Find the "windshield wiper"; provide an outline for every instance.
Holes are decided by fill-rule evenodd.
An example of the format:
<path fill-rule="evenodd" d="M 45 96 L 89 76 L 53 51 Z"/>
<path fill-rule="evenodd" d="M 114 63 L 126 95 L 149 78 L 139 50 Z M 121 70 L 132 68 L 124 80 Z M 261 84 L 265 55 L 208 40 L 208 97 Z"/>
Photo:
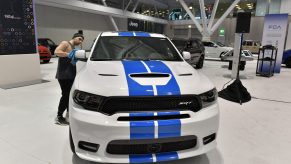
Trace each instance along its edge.
<path fill-rule="evenodd" d="M 111 58 L 104 58 L 102 59 L 94 58 L 89 59 L 92 61 L 109 61 L 114 59 Z"/>

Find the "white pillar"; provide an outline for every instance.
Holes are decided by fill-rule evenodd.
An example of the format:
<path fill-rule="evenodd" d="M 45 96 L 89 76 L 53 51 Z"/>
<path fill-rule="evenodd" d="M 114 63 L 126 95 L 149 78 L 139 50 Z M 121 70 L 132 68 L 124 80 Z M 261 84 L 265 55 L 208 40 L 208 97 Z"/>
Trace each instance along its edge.
<path fill-rule="evenodd" d="M 217 29 L 225 19 L 231 12 L 240 1 L 241 0 L 235 0 L 232 4 L 227 10 L 215 24 L 211 29 L 210 34 L 212 35 L 214 31 L 218 30 Z"/>
<path fill-rule="evenodd" d="M 212 11 L 210 20 L 208 26 L 208 30 L 210 31 L 212 27 L 215 17 L 219 2 L 219 0 L 216 0 Z"/>
<path fill-rule="evenodd" d="M 113 26 L 115 31 L 119 31 L 118 27 L 115 21 L 112 16 L 108 16 Z M 105 1 L 106 0 L 102 0 L 103 5 L 107 7 L 107 5 Z"/>
<path fill-rule="evenodd" d="M 239 63 L 239 56 L 241 55 L 240 48 L 241 44 L 241 40 L 242 34 L 240 34 L 236 33 L 235 36 L 234 50 L 233 55 L 233 59 L 232 72 L 231 77 L 232 79 L 236 79 L 237 77 L 237 72 L 239 68 L 238 69 Z"/>
<path fill-rule="evenodd" d="M 202 34 L 203 33 L 203 29 L 199 22 L 198 22 L 193 14 L 190 10 L 188 6 L 187 5 L 184 0 L 179 0 L 180 3 L 184 9 L 190 17 L 191 19 L 194 23 L 197 28 L 200 32 Z"/>

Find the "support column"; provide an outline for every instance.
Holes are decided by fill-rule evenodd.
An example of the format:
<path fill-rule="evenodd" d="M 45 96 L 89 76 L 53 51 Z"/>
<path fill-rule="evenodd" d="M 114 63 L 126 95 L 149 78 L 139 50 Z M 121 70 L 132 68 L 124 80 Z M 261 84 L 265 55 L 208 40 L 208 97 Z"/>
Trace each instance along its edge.
<path fill-rule="evenodd" d="M 113 17 L 112 16 L 108 16 L 113 26 L 115 31 L 119 31 L 118 27 Z M 106 7 L 107 7 L 107 5 L 105 1 L 106 0 L 102 0 L 103 5 Z"/>
<path fill-rule="evenodd" d="M 232 79 L 236 79 L 237 78 L 237 74 L 239 67 L 238 69 L 239 63 L 239 58 L 241 54 L 240 49 L 241 44 L 241 40 L 242 34 L 240 34 L 236 33 L 235 35 L 234 50 L 233 55 L 232 72 L 231 77 Z"/>

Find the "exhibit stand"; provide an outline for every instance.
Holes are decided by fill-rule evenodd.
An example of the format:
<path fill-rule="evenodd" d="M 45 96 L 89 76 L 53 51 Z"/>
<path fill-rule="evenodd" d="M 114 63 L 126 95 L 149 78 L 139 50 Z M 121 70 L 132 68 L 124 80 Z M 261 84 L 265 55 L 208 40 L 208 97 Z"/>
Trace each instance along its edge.
<path fill-rule="evenodd" d="M 35 29 L 34 10 L 34 6 L 32 1 L 25 0 L 23 1 L 0 1 L 0 25 L 1 29 L 0 34 L 0 88 L 5 89 L 29 85 L 41 82 L 40 67 L 40 61 L 39 56 L 37 52 Z"/>

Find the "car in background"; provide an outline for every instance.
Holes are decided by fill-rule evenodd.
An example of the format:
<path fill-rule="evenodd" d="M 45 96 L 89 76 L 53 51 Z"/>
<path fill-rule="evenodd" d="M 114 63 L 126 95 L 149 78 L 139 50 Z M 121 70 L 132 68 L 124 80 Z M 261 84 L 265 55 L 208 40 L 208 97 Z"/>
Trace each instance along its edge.
<path fill-rule="evenodd" d="M 196 69 L 200 69 L 203 67 L 205 56 L 205 49 L 203 45 L 203 44 L 200 39 L 198 39 L 194 38 L 196 39 L 191 39 L 187 40 L 183 39 L 172 39 L 172 41 L 178 50 L 181 52 L 185 51 L 190 52 L 191 56 L 191 59 L 187 60 L 186 60 L 190 65 L 195 66 Z"/>
<path fill-rule="evenodd" d="M 70 93 L 69 110 L 69 138 L 72 152 L 83 159 L 101 163 L 151 163 L 183 159 L 203 154 L 215 149 L 217 133 L 219 124 L 219 108 L 217 100 L 217 91 L 208 78 L 196 70 L 184 60 L 191 57 L 189 52 L 180 53 L 165 35 L 143 32 L 104 32 L 98 35 L 90 54 L 86 54 L 85 50 L 77 50 L 75 54 L 76 59 L 87 59 L 87 61 L 77 74 Z"/>
<path fill-rule="evenodd" d="M 228 47 L 223 44 L 219 42 L 205 41 L 203 41 L 203 44 L 205 48 L 205 57 L 210 58 L 221 59 L 221 57 L 229 54 L 233 53 L 233 49 L 232 47 Z"/>
<path fill-rule="evenodd" d="M 259 52 L 260 46 L 261 48 L 261 43 L 260 41 L 246 40 L 244 42 L 243 40 L 242 49 L 244 50 L 248 50 L 252 53 L 254 54 L 258 54 Z"/>
<path fill-rule="evenodd" d="M 56 48 L 58 45 L 50 39 L 48 38 L 38 38 L 38 43 L 43 46 L 47 47 L 50 51 L 53 56 L 54 54 L 54 52 Z"/>
<path fill-rule="evenodd" d="M 282 64 L 284 64 L 289 68 L 291 68 L 291 49 L 284 51 L 283 55 Z"/>
<path fill-rule="evenodd" d="M 49 63 L 49 62 L 51 58 L 51 53 L 48 48 L 39 44 L 38 45 L 38 52 L 40 57 L 40 61 L 44 63 Z"/>
<path fill-rule="evenodd" d="M 254 59 L 254 57 L 252 53 L 248 50 L 242 50 L 241 53 L 241 55 L 239 67 L 240 70 L 244 70 L 245 68 L 246 62 L 249 61 L 253 61 Z M 232 69 L 233 59 L 233 53 L 231 54 L 224 55 L 220 58 L 224 61 L 228 61 L 229 62 L 229 66 L 228 69 L 230 70 Z"/>

